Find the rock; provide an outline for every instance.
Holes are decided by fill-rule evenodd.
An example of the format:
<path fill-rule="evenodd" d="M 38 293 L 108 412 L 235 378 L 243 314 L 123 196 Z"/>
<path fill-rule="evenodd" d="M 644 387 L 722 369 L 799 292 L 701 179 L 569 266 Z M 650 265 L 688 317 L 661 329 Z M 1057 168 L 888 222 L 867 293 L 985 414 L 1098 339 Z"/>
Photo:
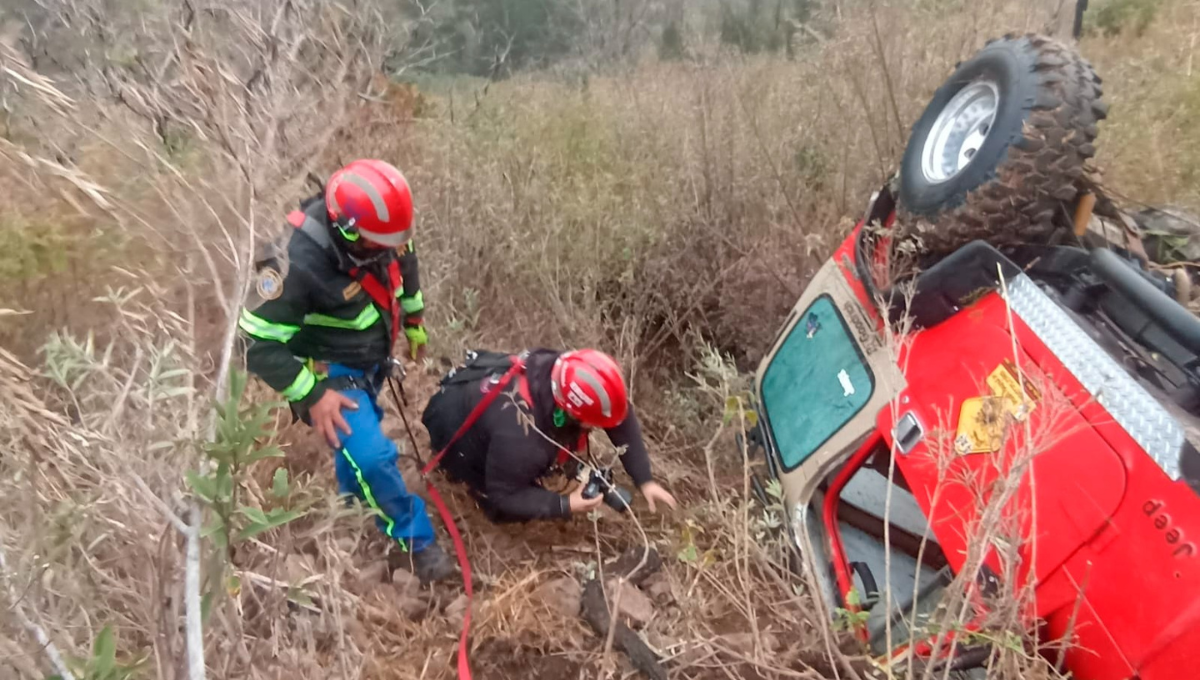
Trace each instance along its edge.
<path fill-rule="evenodd" d="M 448 604 L 443 612 L 449 622 L 456 626 L 461 626 L 467 607 L 467 595 L 464 593 Z M 478 619 L 483 605 L 482 601 L 477 598 L 472 602 L 471 610 L 473 619 Z"/>
<path fill-rule="evenodd" d="M 372 588 L 375 584 L 384 583 L 387 577 L 390 573 L 390 569 L 386 560 L 377 560 L 366 565 L 359 569 L 355 574 L 355 579 L 358 584 L 364 591 Z"/>
<path fill-rule="evenodd" d="M 429 612 L 429 607 L 427 602 L 420 598 L 412 596 L 399 596 L 396 600 L 396 606 L 398 610 L 402 612 L 404 616 L 414 621 L 418 621 L 424 618 Z"/>
<path fill-rule="evenodd" d="M 569 617 L 575 617 L 579 615 L 582 595 L 582 587 L 574 578 L 564 577 L 544 583 L 536 588 L 531 594 L 531 599 L 536 603 L 550 610 Z"/>
<path fill-rule="evenodd" d="M 465 593 L 460 595 L 446 606 L 444 613 L 448 618 L 461 618 L 467 608 L 468 598 Z"/>
<path fill-rule="evenodd" d="M 644 627 L 654 616 L 656 612 L 653 602 L 640 589 L 628 582 L 621 583 L 616 579 L 610 579 L 607 583 L 606 592 L 610 598 L 610 603 L 617 598 L 617 589 L 621 588 L 619 600 L 616 604 L 618 613 L 629 620 L 631 627 L 637 628 Z"/>
<path fill-rule="evenodd" d="M 369 592 L 368 599 L 377 603 L 384 610 L 398 611 L 406 617 L 412 620 L 419 620 L 427 614 L 429 609 L 428 605 L 423 599 L 412 593 L 404 592 L 396 588 L 394 584 L 378 583 L 373 586 Z"/>
<path fill-rule="evenodd" d="M 398 591 L 410 595 L 416 595 L 421 589 L 421 584 L 419 578 L 411 571 L 404 569 L 397 569 L 391 572 L 391 579 L 392 587 Z"/>
<path fill-rule="evenodd" d="M 641 589 L 657 603 L 662 604 L 669 604 L 675 602 L 675 598 L 672 585 L 669 578 L 665 572 L 660 572 L 653 575 L 641 584 Z"/>
<path fill-rule="evenodd" d="M 755 637 L 753 633 L 745 632 L 724 635 L 720 638 L 724 645 L 749 657 L 755 657 Z M 779 649 L 778 639 L 770 633 L 760 633 L 757 638 L 763 653 L 773 653 Z"/>

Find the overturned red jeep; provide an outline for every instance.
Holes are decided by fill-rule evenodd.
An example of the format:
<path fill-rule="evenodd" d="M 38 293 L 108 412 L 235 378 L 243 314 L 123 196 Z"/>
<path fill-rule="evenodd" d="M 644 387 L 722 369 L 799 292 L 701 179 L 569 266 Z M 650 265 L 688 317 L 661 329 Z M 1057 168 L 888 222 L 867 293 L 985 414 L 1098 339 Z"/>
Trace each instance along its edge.
<path fill-rule="evenodd" d="M 1200 320 L 1190 311 L 1193 268 L 1164 265 L 1147 256 L 1136 221 L 1106 197 L 1090 164 L 1099 123 L 1107 113 L 1094 69 L 1067 45 L 1039 36 L 1012 36 L 993 41 L 955 70 L 915 125 L 898 174 L 872 197 L 858 225 L 815 276 L 788 317 L 756 374 L 757 442 L 765 449 L 768 469 L 780 485 L 801 567 L 834 617 L 853 629 L 881 665 L 897 671 L 935 666 L 933 677 L 982 678 L 998 656 L 997 621 L 1016 622 L 1018 646 L 1036 647 L 1044 661 L 1083 680 L 1180 680 L 1200 676 L 1190 664 L 1200 642 Z"/>

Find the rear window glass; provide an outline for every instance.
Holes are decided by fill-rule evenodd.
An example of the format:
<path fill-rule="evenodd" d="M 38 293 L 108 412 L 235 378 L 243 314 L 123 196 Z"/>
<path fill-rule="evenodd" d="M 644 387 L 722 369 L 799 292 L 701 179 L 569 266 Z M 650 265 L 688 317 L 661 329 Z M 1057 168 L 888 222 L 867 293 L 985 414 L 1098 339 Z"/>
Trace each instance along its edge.
<path fill-rule="evenodd" d="M 870 399 L 875 387 L 874 378 L 838 309 L 829 296 L 821 296 L 803 313 L 766 369 L 761 385 L 762 405 L 766 421 L 785 471 L 797 467 L 861 410 Z"/>

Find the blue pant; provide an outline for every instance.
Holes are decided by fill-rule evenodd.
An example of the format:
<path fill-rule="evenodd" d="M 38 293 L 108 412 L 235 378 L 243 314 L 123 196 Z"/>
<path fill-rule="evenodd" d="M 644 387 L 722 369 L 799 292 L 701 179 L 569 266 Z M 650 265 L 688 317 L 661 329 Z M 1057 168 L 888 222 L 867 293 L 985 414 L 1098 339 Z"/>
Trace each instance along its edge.
<path fill-rule="evenodd" d="M 422 499 L 408 492 L 397 465 L 398 451 L 395 443 L 385 436 L 381 428 L 383 410 L 377 405 L 377 390 L 349 389 L 340 393 L 359 404 L 357 410 L 343 409 L 342 414 L 351 430 L 349 437 L 339 431 L 342 447 L 334 452 L 336 474 L 341 492 L 357 496 L 375 511 L 377 525 L 385 534 L 399 542 L 402 548 L 420 552 L 434 541 L 434 531 Z M 363 378 L 363 371 L 332 363 L 329 367 L 329 378 L 348 376 Z M 374 382 L 365 378 L 363 383 Z"/>

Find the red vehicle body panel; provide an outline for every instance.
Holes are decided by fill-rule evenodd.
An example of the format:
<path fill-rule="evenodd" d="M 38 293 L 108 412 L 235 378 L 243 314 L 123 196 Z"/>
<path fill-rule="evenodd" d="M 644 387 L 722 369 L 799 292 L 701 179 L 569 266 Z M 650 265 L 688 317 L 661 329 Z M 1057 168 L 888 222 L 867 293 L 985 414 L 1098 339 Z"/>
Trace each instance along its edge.
<path fill-rule="evenodd" d="M 929 330 L 916 334 L 908 350 L 900 354 L 900 366 L 906 366 L 907 389 L 899 396 L 911 400 L 895 411 L 887 408 L 879 414 L 880 431 L 891 433 L 895 415 L 912 409 L 928 429 L 924 444 L 908 455 L 897 456 L 897 464 L 927 516 L 952 567 L 957 571 L 963 566 L 971 528 L 995 485 L 1007 475 L 1017 457 L 1030 458 L 1034 484 L 1022 486 L 1008 507 L 1018 512 L 1025 533 L 1036 527 L 1036 534 L 1054 539 L 1036 542 L 1037 578 L 1042 581 L 1103 528 L 1124 494 L 1125 470 L 1115 452 L 1054 389 L 1055 376 L 1049 380 L 1038 374 L 1036 361 L 1025 344 L 1016 363 L 1032 386 L 1037 385 L 1043 396 L 1028 418 L 1033 441 L 1027 442 L 1024 427 L 1011 427 L 1008 444 L 1001 452 L 958 455 L 952 445 L 962 402 L 990 393 L 985 381 L 990 372 L 1012 358 L 1012 339 L 1005 327 L 1005 305 L 994 293 L 966 311 Z M 1035 556 L 1028 553 L 1032 542 L 1021 547 L 1021 579 Z M 1078 451 L 1088 451 L 1087 465 L 1080 465 Z"/>
<path fill-rule="evenodd" d="M 912 410 L 927 431 L 923 440 L 907 455 L 896 453 L 896 463 L 956 573 L 965 565 L 967 546 L 980 512 L 1001 477 L 1017 457 L 1036 451 L 1020 489 L 1008 504 L 1024 538 L 1019 548 L 1021 582 L 1036 559 L 1037 588 L 1033 616 L 1045 622 L 1044 633 L 1050 640 L 1071 636 L 1074 646 L 1066 653 L 1067 667 L 1083 680 L 1186 680 L 1200 677 L 1200 669 L 1192 658 L 1200 648 L 1200 496 L 1183 481 L 1172 481 L 1161 468 L 1090 394 L 1018 316 L 1009 321 L 1009 309 L 1000 294 L 990 293 L 937 326 L 915 333 L 898 358 L 908 384 L 894 404 L 878 413 L 878 429 L 890 445 L 895 419 Z M 1004 447 L 999 452 L 959 455 L 952 446 L 963 400 L 990 394 L 984 379 L 1005 361 L 1012 362 L 1015 335 L 1020 373 L 1041 394 L 1029 419 L 1032 442 L 1020 422 L 1009 428 Z M 863 306 L 880 321 L 853 267 L 858 227 L 833 255 Z M 998 575 L 1004 573 L 994 550 L 986 561 Z"/>

